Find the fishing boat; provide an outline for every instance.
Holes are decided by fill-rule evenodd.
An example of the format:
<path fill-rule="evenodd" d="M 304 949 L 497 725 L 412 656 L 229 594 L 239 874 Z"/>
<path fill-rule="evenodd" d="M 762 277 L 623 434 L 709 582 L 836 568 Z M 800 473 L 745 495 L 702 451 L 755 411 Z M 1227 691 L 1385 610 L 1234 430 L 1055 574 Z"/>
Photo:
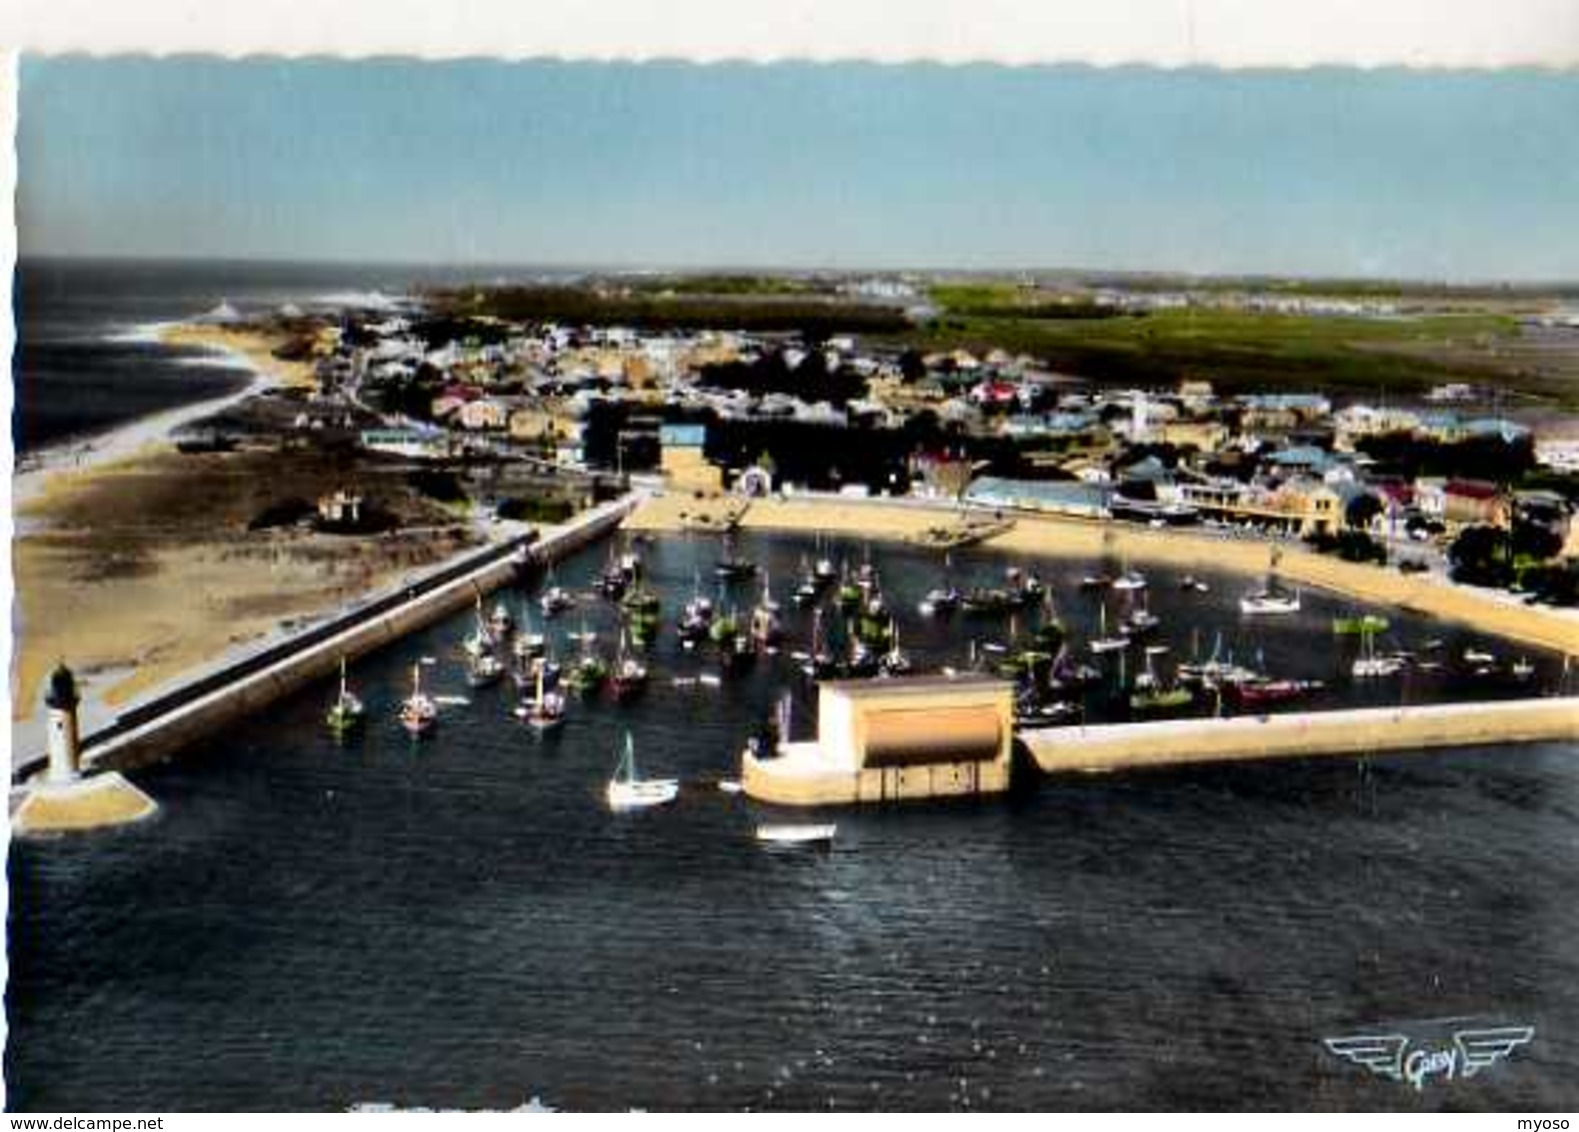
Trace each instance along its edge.
<path fill-rule="evenodd" d="M 617 555 L 615 548 L 611 543 L 607 563 L 598 580 L 598 588 L 603 595 L 611 600 L 619 600 L 636 576 L 640 558 L 628 551 L 623 555 Z"/>
<path fill-rule="evenodd" d="M 808 847 L 831 846 L 837 832 L 837 824 L 765 824 L 756 826 L 755 839 L 759 842 L 774 845 Z"/>
<path fill-rule="evenodd" d="M 720 666 L 727 673 L 738 672 L 750 666 L 754 661 L 757 654 L 749 633 L 737 631 L 718 641 Z"/>
<path fill-rule="evenodd" d="M 1009 612 L 1019 607 L 1021 603 L 1016 595 L 1005 589 L 993 587 L 977 587 L 966 592 L 961 600 L 961 607 L 967 615 L 994 615 Z"/>
<path fill-rule="evenodd" d="M 732 640 L 739 632 L 739 620 L 733 608 L 731 608 L 712 618 L 709 627 L 709 633 L 715 643 L 726 644 Z"/>
<path fill-rule="evenodd" d="M 1088 647 L 1093 654 L 1104 654 L 1120 651 L 1126 648 L 1129 643 L 1128 639 L 1122 636 L 1114 637 L 1108 635 L 1106 602 L 1099 606 L 1099 624 L 1098 635 L 1088 642 Z"/>
<path fill-rule="evenodd" d="M 881 674 L 888 676 L 898 676 L 910 673 L 913 667 L 910 657 L 900 648 L 897 622 L 890 622 L 891 648 L 880 657 L 879 664 Z"/>
<path fill-rule="evenodd" d="M 1354 677 L 1360 679 L 1384 678 L 1398 674 L 1405 667 L 1405 660 L 1400 656 L 1377 654 L 1374 647 L 1374 632 L 1366 631 L 1361 634 L 1361 655 L 1354 660 L 1351 666 L 1351 672 Z"/>
<path fill-rule="evenodd" d="M 621 608 L 628 617 L 637 618 L 657 618 L 661 611 L 661 600 L 656 592 L 643 585 L 639 585 L 627 593 L 621 600 Z"/>
<path fill-rule="evenodd" d="M 749 628 L 750 637 L 755 646 L 765 651 L 776 651 L 783 635 L 782 624 L 776 610 L 759 604 L 752 611 Z"/>
<path fill-rule="evenodd" d="M 1113 577 L 1104 571 L 1099 573 L 1088 573 L 1082 576 L 1079 586 L 1082 590 L 1091 591 L 1105 590 L 1113 585 Z"/>
<path fill-rule="evenodd" d="M 1191 704 L 1195 696 L 1188 687 L 1166 684 L 1157 675 L 1154 667 L 1152 650 L 1148 649 L 1144 652 L 1145 670 L 1136 678 L 1134 689 L 1129 698 L 1130 708 L 1139 713 L 1176 709 Z"/>
<path fill-rule="evenodd" d="M 622 634 L 613 672 L 610 678 L 611 689 L 616 699 L 623 700 L 632 697 L 645 688 L 649 677 L 648 668 L 636 657 L 628 652 L 626 645 L 626 636 Z"/>
<path fill-rule="evenodd" d="M 859 608 L 863 600 L 863 593 L 860 587 L 852 577 L 846 562 L 841 571 L 841 580 L 836 595 L 836 602 L 842 611 L 851 612 Z"/>
<path fill-rule="evenodd" d="M 683 648 L 690 651 L 701 641 L 706 638 L 714 617 L 714 606 L 712 601 L 701 592 L 699 576 L 693 574 L 693 593 L 684 606 L 677 627 L 677 631 Z"/>
<path fill-rule="evenodd" d="M 709 628 L 709 621 L 687 611 L 682 616 L 677 627 L 677 632 L 683 649 L 690 652 L 699 643 L 707 637 Z"/>
<path fill-rule="evenodd" d="M 918 606 L 918 611 L 924 616 L 946 616 L 958 608 L 962 599 L 960 591 L 951 584 L 930 589 Z"/>
<path fill-rule="evenodd" d="M 853 678 L 862 678 L 874 676 L 880 671 L 880 654 L 859 637 L 851 637 L 849 658 L 847 662 L 847 674 Z"/>
<path fill-rule="evenodd" d="M 1019 598 L 1022 604 L 1033 604 L 1040 599 L 1044 591 L 1044 586 L 1039 576 L 1035 572 L 1012 566 L 1007 568 L 1005 573 L 1007 586 L 1010 593 Z"/>
<path fill-rule="evenodd" d="M 1285 615 L 1299 612 L 1301 608 L 1301 599 L 1299 591 L 1286 591 L 1270 586 L 1242 596 L 1239 602 L 1241 613 L 1248 615 Z"/>
<path fill-rule="evenodd" d="M 1083 710 L 1080 704 L 1065 700 L 1043 701 L 1031 694 L 1017 700 L 1014 710 L 1014 722 L 1017 728 L 1028 729 L 1056 726 L 1075 722 L 1083 716 Z"/>
<path fill-rule="evenodd" d="M 1391 626 L 1387 617 L 1371 614 L 1360 615 L 1335 617 L 1332 622 L 1332 630 L 1335 635 L 1356 635 L 1385 632 Z"/>
<path fill-rule="evenodd" d="M 560 692 L 547 690 L 542 670 L 538 671 L 534 699 L 516 706 L 515 713 L 535 730 L 544 731 L 557 727 L 563 722 L 565 711 L 565 699 Z"/>
<path fill-rule="evenodd" d="M 1498 662 L 1496 655 L 1486 650 L 1470 647 L 1465 649 L 1462 655 L 1465 663 L 1470 665 L 1480 667 L 1493 666 Z"/>
<path fill-rule="evenodd" d="M 544 652 L 538 657 L 531 659 L 527 667 L 531 683 L 534 684 L 540 675 L 547 689 L 556 689 L 559 685 L 562 673 L 562 666 L 555 657 L 551 642 L 545 645 Z"/>
<path fill-rule="evenodd" d="M 582 632 L 573 636 L 581 643 L 579 653 L 566 678 L 567 683 L 573 691 L 586 695 L 595 692 L 608 676 L 608 666 L 604 659 L 594 650 L 595 634 L 589 633 L 583 624 Z"/>
<path fill-rule="evenodd" d="M 325 722 L 329 730 L 338 737 L 342 737 L 360 726 L 364 719 L 365 709 L 361 699 L 350 690 L 348 684 L 346 658 L 342 656 L 340 663 L 340 676 L 338 694 L 326 713 Z"/>
<path fill-rule="evenodd" d="M 754 574 L 756 569 L 754 563 L 739 554 L 733 533 L 727 531 L 723 536 L 723 551 L 715 566 L 715 575 L 726 582 L 734 582 L 748 578 Z"/>
<path fill-rule="evenodd" d="M 1322 681 L 1286 679 L 1274 679 L 1263 675 L 1252 679 L 1239 680 L 1225 685 L 1227 693 L 1240 707 L 1259 707 L 1296 700 L 1321 689 Z"/>
<path fill-rule="evenodd" d="M 1510 670 L 1513 677 L 1518 680 L 1522 681 L 1530 679 L 1535 673 L 1535 665 L 1523 656 L 1511 664 Z"/>
<path fill-rule="evenodd" d="M 831 558 L 822 552 L 822 537 L 819 533 L 817 543 L 818 557 L 813 568 L 813 574 L 820 584 L 824 586 L 829 585 L 837 579 L 838 572 Z"/>
<path fill-rule="evenodd" d="M 792 592 L 792 600 L 796 605 L 804 607 L 814 604 L 820 595 L 825 584 L 813 570 L 806 555 L 802 554 L 798 574 L 798 580 Z"/>
<path fill-rule="evenodd" d="M 1145 589 L 1149 583 L 1144 575 L 1134 569 L 1126 567 L 1117 578 L 1112 579 L 1111 589 L 1123 592 L 1132 592 Z"/>
<path fill-rule="evenodd" d="M 645 779 L 640 777 L 636 766 L 631 733 L 626 731 L 623 750 L 615 771 L 607 785 L 605 794 L 608 806 L 612 811 L 621 812 L 658 806 L 673 802 L 678 795 L 679 783 L 677 779 Z"/>
<path fill-rule="evenodd" d="M 523 607 L 520 630 L 512 640 L 512 652 L 517 659 L 526 660 L 542 655 L 546 646 L 546 638 L 542 633 L 535 631 L 531 622 L 529 609 Z"/>
<path fill-rule="evenodd" d="M 792 601 L 799 606 L 809 606 L 816 602 L 821 592 L 821 588 L 815 579 L 809 576 L 802 576 L 792 592 Z"/>
<path fill-rule="evenodd" d="M 1121 634 L 1134 637 L 1143 636 L 1155 631 L 1161 624 L 1161 619 L 1149 610 L 1149 602 L 1146 597 L 1146 590 L 1141 590 L 1139 601 L 1135 603 L 1121 625 L 1120 630 Z"/>
<path fill-rule="evenodd" d="M 545 618 L 551 619 L 574 607 L 575 603 L 574 598 L 560 586 L 554 585 L 549 588 L 541 595 L 539 600 L 541 612 Z"/>
<path fill-rule="evenodd" d="M 837 661 L 834 653 L 829 649 L 824 632 L 822 611 L 818 609 L 814 614 L 809 651 L 800 658 L 800 668 L 804 675 L 813 680 L 827 679 L 837 672 Z"/>
<path fill-rule="evenodd" d="M 469 659 L 467 665 L 467 683 L 474 688 L 488 686 L 498 682 L 506 670 L 505 665 L 496 655 L 490 652 L 484 652 Z"/>
<path fill-rule="evenodd" d="M 863 561 L 857 571 L 855 579 L 856 584 L 864 593 L 868 593 L 878 585 L 878 572 L 871 560 L 870 544 L 866 543 L 863 549 Z"/>
<path fill-rule="evenodd" d="M 1090 665 L 1077 662 L 1066 646 L 1061 644 L 1054 658 L 1051 669 L 1051 680 L 1057 688 L 1079 688 L 1099 680 L 1102 674 L 1100 669 Z"/>
<path fill-rule="evenodd" d="M 1177 680 L 1213 689 L 1229 688 L 1237 684 L 1263 678 L 1261 673 L 1248 667 L 1236 663 L 1230 652 L 1225 655 L 1220 631 L 1215 637 L 1212 652 L 1205 661 L 1200 661 L 1198 647 L 1191 648 L 1196 659 L 1179 664 L 1174 672 Z M 1192 632 L 1192 637 L 1198 646 L 1198 636 Z"/>
<path fill-rule="evenodd" d="M 480 593 L 475 599 L 475 624 L 473 632 L 462 641 L 463 650 L 473 657 L 479 656 L 493 648 L 496 642 L 494 634 L 484 617 L 482 599 Z"/>
<path fill-rule="evenodd" d="M 420 678 L 421 664 L 417 662 L 412 669 L 412 692 L 402 703 L 398 716 L 400 722 L 407 732 L 414 736 L 422 735 L 432 727 L 437 718 L 437 706 L 432 698 L 422 691 Z"/>

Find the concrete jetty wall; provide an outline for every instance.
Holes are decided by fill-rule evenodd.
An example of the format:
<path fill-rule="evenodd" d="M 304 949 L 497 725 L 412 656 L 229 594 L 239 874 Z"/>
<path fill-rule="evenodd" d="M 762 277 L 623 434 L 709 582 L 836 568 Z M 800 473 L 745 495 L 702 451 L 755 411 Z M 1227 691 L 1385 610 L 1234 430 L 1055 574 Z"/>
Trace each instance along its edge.
<path fill-rule="evenodd" d="M 349 612 L 333 624 L 341 627 L 326 635 L 321 624 L 267 649 L 268 663 L 260 666 L 256 657 L 245 658 L 163 694 L 83 739 L 84 769 L 126 769 L 163 759 L 182 747 L 336 670 L 342 656 L 353 660 L 475 603 L 476 598 L 516 579 L 523 566 L 541 566 L 567 556 L 614 530 L 639 500 L 629 495 L 592 509 L 536 541 L 515 540 L 473 556 L 477 565 L 413 593 L 404 600 L 371 602 L 366 610 Z M 16 778 L 27 776 L 43 762 L 42 753 L 17 769 Z"/>
<path fill-rule="evenodd" d="M 1055 728 L 1020 733 L 1020 739 L 1043 772 L 1090 771 L 1205 762 L 1418 751 L 1451 747 L 1579 739 L 1579 698 L 1564 697 L 1344 710 L 1197 720 L 1177 720 Z"/>

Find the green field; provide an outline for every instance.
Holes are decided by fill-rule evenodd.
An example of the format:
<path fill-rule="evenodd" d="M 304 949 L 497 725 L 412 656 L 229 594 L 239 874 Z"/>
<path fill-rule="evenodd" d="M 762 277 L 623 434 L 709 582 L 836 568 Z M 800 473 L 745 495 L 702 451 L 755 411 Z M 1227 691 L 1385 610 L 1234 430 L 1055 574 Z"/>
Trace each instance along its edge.
<path fill-rule="evenodd" d="M 1187 377 L 1211 380 L 1219 390 L 1233 392 L 1303 388 L 1338 392 L 1415 393 L 1447 381 L 1476 381 L 1544 400 L 1575 405 L 1579 386 L 1572 378 L 1573 358 L 1543 357 L 1537 369 L 1521 355 L 1521 327 L 1513 316 L 1491 311 L 1441 313 L 1391 319 L 1285 314 L 1203 308 L 1095 316 L 1078 294 L 1067 303 L 1073 317 L 1057 316 L 1064 301 L 1048 292 L 996 284 L 938 287 L 931 292 L 940 315 L 905 338 L 922 350 L 998 348 L 1037 357 L 1053 369 L 1112 383 L 1170 384 Z"/>

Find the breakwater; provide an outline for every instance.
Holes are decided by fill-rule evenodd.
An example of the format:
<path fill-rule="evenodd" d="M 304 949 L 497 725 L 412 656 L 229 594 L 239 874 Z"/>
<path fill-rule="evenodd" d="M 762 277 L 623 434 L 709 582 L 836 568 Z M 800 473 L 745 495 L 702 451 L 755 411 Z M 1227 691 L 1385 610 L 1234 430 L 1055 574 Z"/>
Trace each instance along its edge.
<path fill-rule="evenodd" d="M 478 597 L 518 578 L 522 572 L 563 558 L 614 530 L 640 499 L 630 494 L 590 510 L 541 536 L 535 531 L 472 552 L 394 590 L 374 596 L 362 604 L 266 648 L 191 679 L 118 715 L 115 720 L 82 738 L 84 769 L 126 769 L 161 759 L 229 722 L 258 710 L 307 683 L 330 675 L 343 657 L 353 660 L 474 603 Z M 43 764 L 42 750 L 15 768 L 13 779 L 24 780 Z"/>
<path fill-rule="evenodd" d="M 1436 704 L 1207 719 L 1176 720 L 1054 728 L 1022 733 L 1019 738 L 1042 772 L 1099 771 L 1195 763 L 1338 755 L 1352 756 L 1423 751 L 1452 747 L 1579 739 L 1579 696 L 1499 701 Z"/>

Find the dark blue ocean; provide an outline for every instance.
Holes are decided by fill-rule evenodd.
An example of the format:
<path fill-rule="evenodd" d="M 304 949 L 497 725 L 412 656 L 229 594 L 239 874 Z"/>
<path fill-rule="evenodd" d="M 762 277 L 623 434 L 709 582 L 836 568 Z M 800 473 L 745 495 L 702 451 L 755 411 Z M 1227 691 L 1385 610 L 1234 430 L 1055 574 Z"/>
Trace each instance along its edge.
<path fill-rule="evenodd" d="M 371 708 L 365 734 L 341 747 L 320 726 L 331 685 L 314 686 L 135 779 L 163 806 L 151 822 L 112 833 L 12 846 L 7 1082 L 13 1109 L 336 1109 L 364 1101 L 440 1107 L 514 1107 L 534 1096 L 564 1108 L 810 1109 L 1267 1108 L 1554 1111 L 1579 1106 L 1579 751 L 1567 745 L 1473 749 L 1431 755 L 1246 764 L 1048 779 L 1007 799 L 828 812 L 839 833 L 829 853 L 767 853 L 750 836 L 770 811 L 716 789 L 752 728 L 788 690 L 796 736 L 812 733 L 814 699 L 780 656 L 711 688 L 674 682 L 712 669 L 663 633 L 653 653 L 654 684 L 640 701 L 575 703 L 560 733 L 537 739 L 510 715 L 513 688 L 465 691 L 457 648 L 470 619 L 463 615 L 356 662 L 351 676 Z M 1411 702 L 1512 690 L 1452 673 L 1354 690 L 1342 677 L 1354 645 L 1329 631 L 1340 604 L 1308 592 L 1300 616 L 1270 627 L 1245 623 L 1232 608 L 1243 582 L 1208 572 L 1211 595 L 1187 595 L 1157 569 L 1151 602 L 1178 657 L 1203 635 L 1282 674 L 1333 681 L 1329 702 Z M 1464 1029 L 1533 1027 L 1532 1040 L 1472 1076 L 1427 1078 L 1419 1091 L 1329 1053 L 1323 1038 L 1399 1033 L 1417 1050 L 1440 1048 Z M 1002 636 L 1004 622 L 926 622 L 914 605 L 938 574 L 929 555 L 880 545 L 872 549 L 909 647 L 927 664 L 962 663 L 970 640 Z M 685 781 L 675 806 L 616 817 L 599 797 L 627 729 L 645 770 Z M 642 550 L 670 617 L 718 550 L 710 539 L 674 537 Z M 472 701 L 445 708 L 434 736 L 413 744 L 391 718 L 414 660 L 424 655 L 433 690 Z M 1077 641 L 1093 633 L 1097 607 L 1075 587 L 1088 562 L 1042 563 Z M 1512 652 L 1464 630 L 1395 617 L 1386 645 L 1415 648 L 1441 634 L 1454 656 L 1471 646 Z M 751 536 L 743 551 L 772 568 L 781 595 L 807 542 Z M 1006 559 L 972 552 L 955 556 L 960 584 L 1001 578 Z M 583 588 L 604 561 L 601 546 L 560 567 L 559 581 Z M 1530 690 L 1554 691 L 1563 677 L 1555 658 L 1538 656 Z M 586 620 L 608 646 L 613 610 L 589 595 Z M 786 605 L 792 647 L 804 646 L 809 621 Z"/>

